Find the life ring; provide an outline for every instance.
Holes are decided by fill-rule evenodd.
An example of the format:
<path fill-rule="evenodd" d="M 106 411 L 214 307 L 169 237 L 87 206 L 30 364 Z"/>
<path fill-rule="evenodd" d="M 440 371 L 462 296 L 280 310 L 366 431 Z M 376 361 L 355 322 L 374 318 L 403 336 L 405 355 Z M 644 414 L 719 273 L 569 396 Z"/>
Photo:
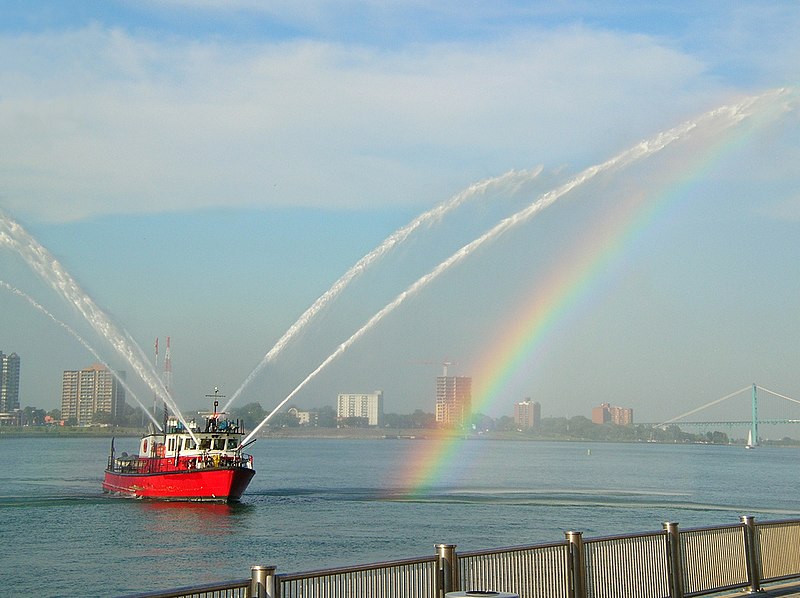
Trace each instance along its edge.
<path fill-rule="evenodd" d="M 156 445 L 156 455 L 159 457 L 164 457 L 165 455 L 165 445 L 160 443 Z"/>

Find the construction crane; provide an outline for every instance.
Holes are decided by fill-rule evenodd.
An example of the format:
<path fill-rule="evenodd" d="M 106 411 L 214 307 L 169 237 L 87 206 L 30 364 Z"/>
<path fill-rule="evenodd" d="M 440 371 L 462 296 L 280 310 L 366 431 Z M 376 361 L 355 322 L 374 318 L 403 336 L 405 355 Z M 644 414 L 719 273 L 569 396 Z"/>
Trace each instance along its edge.
<path fill-rule="evenodd" d="M 458 365 L 458 362 L 455 362 L 447 360 L 440 361 L 425 361 L 413 362 L 421 365 L 441 365 L 443 369 L 443 376 L 446 377 L 448 376 L 448 367 L 451 365 Z"/>

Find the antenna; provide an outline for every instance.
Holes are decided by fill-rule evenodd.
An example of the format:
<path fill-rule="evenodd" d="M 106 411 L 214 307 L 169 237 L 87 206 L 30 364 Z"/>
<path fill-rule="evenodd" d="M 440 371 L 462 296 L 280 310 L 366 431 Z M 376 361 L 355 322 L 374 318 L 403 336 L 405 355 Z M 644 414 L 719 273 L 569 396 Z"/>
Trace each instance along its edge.
<path fill-rule="evenodd" d="M 170 336 L 166 336 L 166 348 L 164 362 L 163 381 L 166 389 L 171 397 L 172 391 L 172 370 L 170 346 Z"/>
<path fill-rule="evenodd" d="M 157 371 L 159 359 L 159 340 L 156 336 L 154 347 L 155 353 L 154 366 Z M 156 418 L 158 409 L 158 395 L 154 391 L 153 400 L 153 416 Z"/>

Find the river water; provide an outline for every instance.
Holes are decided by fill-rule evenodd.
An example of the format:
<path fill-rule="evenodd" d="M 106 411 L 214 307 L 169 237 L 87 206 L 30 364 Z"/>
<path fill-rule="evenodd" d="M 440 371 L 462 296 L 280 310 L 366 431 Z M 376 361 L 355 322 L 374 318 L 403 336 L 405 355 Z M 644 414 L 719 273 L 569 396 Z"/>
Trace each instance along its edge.
<path fill-rule="evenodd" d="M 475 440 L 458 440 L 453 461 L 421 492 L 401 485 L 399 473 L 438 450 L 434 440 L 261 439 L 250 447 L 258 471 L 241 503 L 234 505 L 159 503 L 103 496 L 100 485 L 109 447 L 108 438 L 0 438 L 0 596 L 108 596 L 247 577 L 251 565 L 276 565 L 279 572 L 294 572 L 326 567 L 432 555 L 435 543 L 452 543 L 465 550 L 559 541 L 567 530 L 580 530 L 587 537 L 661 529 L 662 521 L 677 521 L 682 528 L 737 523 L 740 515 L 754 515 L 757 521 L 800 517 L 797 475 L 799 450 L 761 447 L 753 451 L 731 446 L 542 442 Z M 137 439 L 116 439 L 117 452 L 135 450 Z"/>

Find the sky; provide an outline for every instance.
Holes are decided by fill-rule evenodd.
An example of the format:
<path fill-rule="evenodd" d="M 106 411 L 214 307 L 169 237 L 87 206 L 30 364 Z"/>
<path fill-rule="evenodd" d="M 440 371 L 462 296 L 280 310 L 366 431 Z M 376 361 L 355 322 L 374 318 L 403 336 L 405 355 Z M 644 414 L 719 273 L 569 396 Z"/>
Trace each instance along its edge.
<path fill-rule="evenodd" d="M 302 388 L 290 402 L 303 409 L 335 404 L 337 393 L 384 391 L 386 412 L 434 411 L 435 381 L 447 361 L 449 375 L 472 376 L 478 406 L 490 416 L 512 415 L 514 403 L 528 397 L 541 402 L 543 416 L 588 415 L 600 401 L 633 408 L 635 420 L 660 422 L 755 382 L 790 397 L 800 397 L 800 267 L 800 124 L 798 97 L 800 6 L 795 2 L 512 2 L 260 2 L 245 0 L 39 2 L 1 0 L 0 13 L 0 210 L 47 250 L 144 360 L 152 361 L 155 338 L 171 337 L 172 396 L 182 410 L 202 409 L 214 387 L 239 404 L 277 405 L 376 313 L 454 253 L 543 195 L 635 145 L 717 108 L 768 95 L 742 122 L 700 126 L 663 150 L 582 182 L 545 209 L 482 245 L 383 316 Z M 59 407 L 61 372 L 101 361 L 126 372 L 134 400 L 150 405 L 154 391 L 117 350 L 9 244 L 0 247 L 0 351 L 21 355 L 21 406 Z M 458 206 L 425 222 L 366 267 L 241 388 L 277 341 L 352 266 L 417 217 L 460 196 Z M 552 294 L 546 325 L 536 332 L 529 314 Z"/>

